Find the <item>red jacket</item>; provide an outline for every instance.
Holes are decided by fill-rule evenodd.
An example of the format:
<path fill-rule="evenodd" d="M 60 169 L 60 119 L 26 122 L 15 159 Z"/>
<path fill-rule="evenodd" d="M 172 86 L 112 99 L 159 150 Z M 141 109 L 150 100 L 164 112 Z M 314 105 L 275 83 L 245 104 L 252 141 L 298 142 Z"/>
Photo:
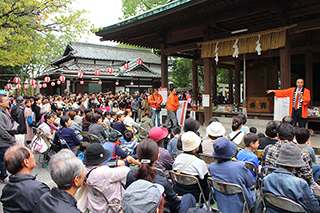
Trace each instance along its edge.
<path fill-rule="evenodd" d="M 166 108 L 167 110 L 171 110 L 176 112 L 178 109 L 179 105 L 179 101 L 178 96 L 173 94 L 172 92 L 167 99 L 167 104 Z"/>
<path fill-rule="evenodd" d="M 280 97 L 278 98 L 285 97 L 290 97 L 289 115 L 292 116 L 293 101 L 294 97 L 293 96 L 296 89 L 296 87 L 291 87 L 291 88 L 280 90 L 276 90 L 276 97 Z M 304 89 L 303 96 L 303 100 L 301 105 L 302 109 L 302 118 L 307 118 L 308 109 L 307 105 L 310 101 L 310 90 L 305 88 Z"/>

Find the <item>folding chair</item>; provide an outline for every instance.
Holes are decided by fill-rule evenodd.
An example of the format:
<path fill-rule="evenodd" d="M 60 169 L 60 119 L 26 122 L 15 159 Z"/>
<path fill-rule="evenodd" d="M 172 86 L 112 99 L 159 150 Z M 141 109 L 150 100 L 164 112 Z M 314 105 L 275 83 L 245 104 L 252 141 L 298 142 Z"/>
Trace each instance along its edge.
<path fill-rule="evenodd" d="M 199 202 L 198 206 L 200 207 L 202 203 L 201 202 L 201 197 L 202 197 L 206 206 L 208 210 L 210 209 L 207 201 L 204 194 L 203 190 L 199 181 L 196 177 L 192 176 L 193 175 L 180 174 L 174 171 L 169 171 L 169 175 L 173 183 L 178 183 L 182 185 L 191 185 L 198 184 L 198 186 L 200 190 Z"/>
<path fill-rule="evenodd" d="M 283 210 L 284 210 L 297 213 L 304 212 L 302 213 L 306 212 L 301 205 L 287 198 L 274 195 L 270 193 L 267 193 L 263 195 L 262 199 L 263 205 L 264 207 L 263 212 L 266 212 L 267 210 L 266 202 L 267 202 L 272 205 Z"/>
<path fill-rule="evenodd" d="M 88 139 L 90 143 L 101 143 L 100 139 L 95 135 L 93 134 L 88 133 L 87 135 L 87 139 Z"/>
<path fill-rule="evenodd" d="M 314 149 L 315 155 L 320 155 L 320 148 L 318 147 L 311 147 Z"/>
<path fill-rule="evenodd" d="M 263 166 L 261 169 L 260 175 L 262 179 L 268 175 L 272 173 L 277 169 L 276 167 L 268 166 Z"/>
<path fill-rule="evenodd" d="M 312 189 L 313 194 L 317 200 L 320 200 L 320 189 Z"/>
<path fill-rule="evenodd" d="M 121 203 L 117 204 L 113 204 L 109 203 L 109 202 L 106 197 L 104 193 L 100 188 L 96 186 L 90 185 L 84 182 L 84 183 L 88 188 L 88 192 L 92 195 L 98 197 L 102 197 L 105 201 L 107 204 L 107 208 L 106 213 L 110 212 L 109 211 L 109 209 L 114 213 L 116 213 L 120 211 Z M 118 209 L 116 212 L 113 207 L 118 207 L 115 209 Z"/>
<path fill-rule="evenodd" d="M 159 176 L 161 176 L 166 177 L 165 172 L 162 170 L 158 168 L 154 167 L 154 169 Z"/>
<path fill-rule="evenodd" d="M 112 132 L 116 132 L 118 135 L 118 137 L 122 137 L 121 131 L 120 133 L 119 131 L 112 128 L 110 128 L 110 134 Z"/>
<path fill-rule="evenodd" d="M 204 162 L 205 161 L 206 164 L 210 164 L 214 162 L 217 162 L 216 158 L 213 157 L 208 155 L 200 154 L 199 153 L 200 160 L 201 158 Z"/>
<path fill-rule="evenodd" d="M 262 158 L 263 150 L 257 150 L 253 153 L 260 159 Z"/>
<path fill-rule="evenodd" d="M 80 132 L 83 137 L 87 137 L 89 133 L 86 131 L 80 131 Z"/>
<path fill-rule="evenodd" d="M 212 188 L 217 191 L 224 194 L 228 194 L 231 195 L 241 193 L 243 197 L 244 200 L 243 211 L 241 212 L 246 213 L 250 213 L 250 210 L 246 200 L 245 194 L 243 189 L 240 185 L 232 183 L 223 182 L 212 179 L 214 178 L 209 177 L 207 181 L 210 188 Z M 218 205 L 218 209 L 219 207 L 219 201 L 216 200 Z"/>

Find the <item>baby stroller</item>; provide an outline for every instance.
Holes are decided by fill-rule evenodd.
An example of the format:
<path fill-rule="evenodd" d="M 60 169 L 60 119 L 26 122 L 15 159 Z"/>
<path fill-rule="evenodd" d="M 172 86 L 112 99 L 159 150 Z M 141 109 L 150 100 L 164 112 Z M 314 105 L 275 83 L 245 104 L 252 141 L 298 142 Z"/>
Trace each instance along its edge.
<path fill-rule="evenodd" d="M 32 151 L 34 151 L 34 153 L 39 154 L 38 163 L 43 165 L 41 166 L 45 169 L 48 165 L 48 161 L 49 161 L 51 156 L 52 156 L 56 153 L 54 150 L 54 145 L 50 139 L 48 139 L 42 131 L 43 130 L 33 127 L 33 130 L 34 136 L 30 144 L 29 145 Z"/>

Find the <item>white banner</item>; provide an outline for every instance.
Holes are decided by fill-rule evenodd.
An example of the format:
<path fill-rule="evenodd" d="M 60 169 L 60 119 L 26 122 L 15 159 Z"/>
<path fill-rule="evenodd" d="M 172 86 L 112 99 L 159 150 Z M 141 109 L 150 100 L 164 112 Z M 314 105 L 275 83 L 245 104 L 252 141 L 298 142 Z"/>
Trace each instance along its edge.
<path fill-rule="evenodd" d="M 187 101 L 179 101 L 179 107 L 177 111 L 177 115 L 178 123 L 180 126 L 184 126 L 185 118 L 186 120 L 187 105 Z"/>
<path fill-rule="evenodd" d="M 274 104 L 274 120 L 277 121 L 281 121 L 284 116 L 289 116 L 289 112 L 290 98 L 288 97 L 283 98 L 279 98 L 275 97 Z"/>

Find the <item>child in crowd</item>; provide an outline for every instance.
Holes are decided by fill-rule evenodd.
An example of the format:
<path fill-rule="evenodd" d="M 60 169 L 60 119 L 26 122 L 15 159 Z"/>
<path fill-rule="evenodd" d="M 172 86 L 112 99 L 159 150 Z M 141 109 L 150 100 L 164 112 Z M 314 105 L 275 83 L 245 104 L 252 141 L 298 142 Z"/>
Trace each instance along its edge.
<path fill-rule="evenodd" d="M 130 155 L 135 158 L 136 152 L 135 150 L 138 145 L 137 143 L 133 142 L 134 141 L 134 137 L 133 133 L 129 130 L 124 130 L 123 139 L 121 139 L 121 146 L 124 151 L 129 155 Z"/>
<path fill-rule="evenodd" d="M 80 149 L 80 151 L 78 155 L 77 156 L 79 159 L 83 161 L 85 156 L 85 151 L 90 144 L 91 143 L 85 142 L 81 142 L 80 145 L 79 151 Z"/>
<path fill-rule="evenodd" d="M 251 132 L 249 133 L 253 133 L 256 134 L 257 132 L 257 128 L 255 127 L 250 127 L 249 131 Z"/>
<path fill-rule="evenodd" d="M 310 137 L 310 133 L 308 129 L 304 128 L 299 128 L 295 130 L 297 144 L 301 151 L 305 154 L 309 156 L 311 161 L 314 162 L 316 162 L 316 158 L 315 153 L 311 145 Z M 312 164 L 312 167 L 314 180 L 316 183 L 318 179 L 320 174 L 320 166 L 317 164 L 313 164 L 310 161 L 310 165 Z"/>
<path fill-rule="evenodd" d="M 167 150 L 170 152 L 172 159 L 175 159 L 177 156 L 177 151 L 178 151 L 177 147 L 177 143 L 178 139 L 181 135 L 181 128 L 179 126 L 175 126 L 177 127 L 174 127 L 172 131 L 172 135 L 174 136 L 170 141 L 167 146 Z"/>
<path fill-rule="evenodd" d="M 111 123 L 116 121 L 116 113 L 114 112 L 110 112 L 111 120 L 110 118 Z"/>
<path fill-rule="evenodd" d="M 140 165 L 140 162 L 139 162 L 132 157 L 127 155 L 127 153 L 121 149 L 122 148 L 118 145 L 117 144 L 119 143 L 118 138 L 118 134 L 114 132 L 111 132 L 109 136 L 109 141 L 103 144 L 103 148 L 109 150 L 111 154 L 109 158 L 105 161 L 104 165 L 112 165 L 112 167 L 123 166 L 125 165 L 128 166 L 132 163 L 136 165 Z M 118 160 L 117 158 L 121 158 L 123 160 Z"/>
<path fill-rule="evenodd" d="M 112 127 L 111 126 L 111 112 L 107 111 L 105 111 L 105 118 L 103 122 L 106 124 L 107 124 L 108 128 Z"/>
<path fill-rule="evenodd" d="M 249 162 L 253 163 L 256 167 L 259 167 L 258 157 L 252 152 L 256 150 L 257 150 L 259 146 L 259 136 L 253 133 L 248 133 L 248 134 L 244 136 L 244 140 L 246 148 L 240 151 L 239 152 L 237 155 L 237 160 L 242 161 Z M 255 178 L 256 175 L 253 170 L 251 172 Z"/>

